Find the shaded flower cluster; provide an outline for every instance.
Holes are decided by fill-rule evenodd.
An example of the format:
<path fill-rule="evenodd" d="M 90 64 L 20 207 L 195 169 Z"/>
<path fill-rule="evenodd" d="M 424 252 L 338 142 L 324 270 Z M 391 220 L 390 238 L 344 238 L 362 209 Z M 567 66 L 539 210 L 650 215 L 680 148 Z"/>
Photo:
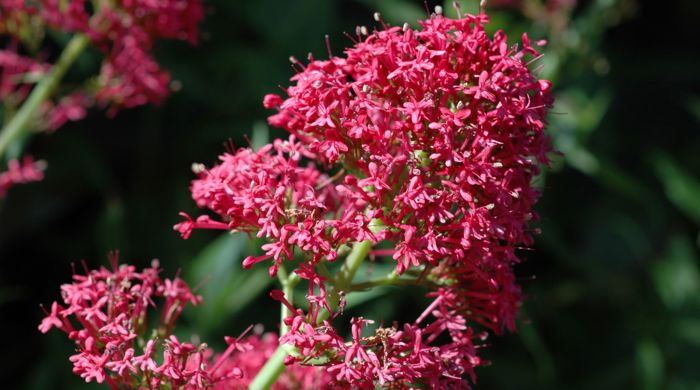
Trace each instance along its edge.
<path fill-rule="evenodd" d="M 213 387 L 218 390 L 241 390 L 248 389 L 252 380 L 279 346 L 278 336 L 272 333 L 260 334 L 255 333 L 244 338 L 242 342 L 246 346 L 226 359 L 221 366 L 221 371 L 230 371 L 230 369 L 241 369 L 242 377 L 238 379 L 220 381 Z M 271 388 L 273 390 L 300 389 L 331 389 L 331 375 L 321 368 L 310 365 L 299 365 L 291 365 L 283 372 Z"/>
<path fill-rule="evenodd" d="M 44 171 L 46 167 L 46 163 L 43 161 L 34 161 L 29 155 L 20 160 L 13 159 L 8 162 L 8 170 L 0 173 L 0 198 L 4 198 L 10 188 L 18 184 L 22 184 L 40 181 L 44 178 Z"/>
<path fill-rule="evenodd" d="M 297 247 L 304 257 L 294 273 L 308 283 L 308 311 L 295 308 L 280 290 L 271 294 L 293 313 L 284 322 L 290 330 L 279 339 L 298 350 L 286 362 L 323 364 L 332 376 L 334 386 L 368 388 L 378 385 L 401 388 L 419 385 L 438 387 L 467 387 L 480 360 L 476 355 L 475 336 L 469 320 L 499 334 L 505 329 L 514 330 L 522 296 L 512 268 L 519 261 L 515 249 L 532 245 L 533 206 L 540 193 L 531 184 L 552 147 L 544 132 L 546 112 L 552 104 L 549 81 L 537 79 L 528 67 L 541 56 L 524 34 L 521 45 L 510 46 L 501 30 L 489 37 L 484 28 L 489 19 L 484 14 L 452 20 L 436 14 L 421 23 L 421 29 L 388 26 L 377 17 L 383 28 L 369 33 L 366 28 L 358 28 L 357 40 L 343 55 L 304 64 L 293 59 L 297 72 L 285 98 L 275 94 L 265 96 L 263 106 L 279 110 L 267 121 L 290 132 L 290 141 L 278 141 L 255 152 L 245 148 L 221 157 L 221 163 L 209 169 L 196 165 L 197 178 L 190 189 L 198 206 L 216 212 L 220 220 L 205 216 L 176 225 L 185 238 L 196 228 L 254 232 L 268 239 L 263 256 L 245 259 L 245 267 L 272 258 L 271 274 L 275 274 L 283 260 L 292 260 Z M 395 267 L 392 278 L 415 276 L 414 282 L 430 289 L 431 305 L 414 323 L 377 328 L 373 336 L 361 337 L 370 320 L 352 319 L 352 339 L 345 342 L 332 323 L 341 313 L 350 281 L 329 275 L 324 262 L 334 262 L 348 245 L 389 242 L 394 248 L 374 252 L 375 257 L 390 256 Z M 324 176 L 312 165 L 300 169 L 301 157 L 314 161 L 332 176 Z"/>
<path fill-rule="evenodd" d="M 219 382 L 241 378 L 244 372 L 229 363 L 222 367 L 233 352 L 250 349 L 240 338 L 227 338 L 228 348 L 223 354 L 217 356 L 204 344 L 197 345 L 179 340 L 172 332 L 176 322 L 187 304 L 198 304 L 202 298 L 193 293 L 181 278 L 161 279 L 158 262 L 153 260 L 151 267 L 138 272 L 134 266 L 118 264 L 117 255 L 110 255 L 111 269 L 103 268 L 87 271 L 84 275 L 74 274 L 72 283 L 61 285 L 62 304 L 54 301 L 38 328 L 43 334 L 55 327 L 64 332 L 76 343 L 77 352 L 69 358 L 73 365 L 73 372 L 89 382 L 107 383 L 111 388 L 159 388 L 163 387 L 194 389 L 208 388 Z M 154 329 L 149 329 L 149 312 L 157 306 L 161 309 Z"/>
<path fill-rule="evenodd" d="M 170 76 L 167 71 L 163 70 L 152 56 L 150 52 L 154 44 L 160 39 L 176 39 L 196 43 L 198 39 L 198 25 L 205 15 L 201 0 L 176 0 L 152 1 L 134 0 L 93 4 L 84 0 L 65 2 L 50 0 L 31 2 L 19 0 L 0 0 L 0 34 L 8 34 L 10 45 L 0 52 L 9 55 L 18 52 L 18 41 L 30 47 L 40 44 L 47 29 L 87 35 L 93 46 L 100 50 L 105 56 L 99 75 L 94 83 L 76 91 L 69 99 L 54 103 L 61 112 L 58 119 L 49 120 L 45 123 L 49 129 L 55 129 L 66 120 L 80 119 L 84 114 L 78 115 L 77 107 L 85 108 L 95 103 L 110 107 L 109 113 L 114 113 L 121 108 L 128 108 L 150 103 L 159 104 L 169 93 Z"/>

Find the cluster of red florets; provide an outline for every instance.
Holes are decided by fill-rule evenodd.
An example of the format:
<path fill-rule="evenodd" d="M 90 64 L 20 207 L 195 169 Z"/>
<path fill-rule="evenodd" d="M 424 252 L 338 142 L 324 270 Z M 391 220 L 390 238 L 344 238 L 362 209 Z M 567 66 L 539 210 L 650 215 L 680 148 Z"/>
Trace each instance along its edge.
<path fill-rule="evenodd" d="M 163 70 L 149 52 L 157 40 L 165 39 L 178 39 L 196 43 L 198 38 L 198 25 L 205 13 L 200 0 L 179 0 L 151 1 L 135 0 L 115 2 L 101 2 L 95 5 L 85 0 L 65 2 L 54 0 L 43 0 L 36 2 L 28 2 L 21 0 L 0 0 L 0 34 L 7 34 L 23 42 L 43 35 L 35 31 L 48 28 L 60 31 L 86 34 L 93 45 L 105 54 L 95 90 L 80 90 L 79 94 L 58 103 L 58 108 L 61 112 L 58 119 L 49 118 L 44 124 L 50 129 L 54 129 L 66 120 L 78 119 L 85 114 L 77 115 L 76 107 L 84 107 L 96 102 L 102 106 L 109 106 L 111 114 L 120 108 L 128 108 L 150 103 L 159 104 L 169 93 L 170 76 L 167 71 Z M 17 47 L 15 43 L 0 52 L 6 56 L 17 52 Z M 68 108 L 71 115 L 65 115 Z M 52 111 L 45 107 L 44 112 Z"/>
<path fill-rule="evenodd" d="M 266 255 L 244 259 L 243 265 L 247 268 L 265 259 L 274 259 L 269 273 L 274 277 L 280 262 L 293 259 L 293 252 L 296 247 L 307 253 L 314 264 L 323 260 L 335 261 L 338 249 L 343 244 L 371 239 L 377 242 L 379 238 L 369 230 L 370 215 L 362 214 L 361 209 L 342 203 L 341 196 L 328 176 L 321 174 L 313 165 L 301 166 L 300 161 L 303 155 L 312 156 L 292 137 L 287 141 L 277 140 L 255 152 L 249 149 L 242 149 L 232 154 L 227 153 L 220 157 L 221 163 L 209 170 L 196 165 L 200 178 L 192 183 L 192 194 L 199 207 L 211 209 L 223 216 L 226 223 L 213 221 L 205 215 L 192 222 L 191 218 L 175 226 L 186 239 L 194 228 L 215 228 L 251 232 L 257 232 L 257 236 L 267 238 L 270 242 L 262 247 Z"/>
<path fill-rule="evenodd" d="M 6 194 L 9 188 L 19 184 L 41 181 L 44 176 L 44 171 L 46 167 L 46 163 L 43 161 L 34 161 L 31 156 L 26 156 L 21 160 L 12 159 L 8 163 L 8 170 L 0 173 L 0 198 L 3 198 Z"/>
<path fill-rule="evenodd" d="M 504 328 L 513 329 L 522 294 L 513 274 L 517 247 L 532 244 L 529 222 L 535 218 L 532 209 L 539 193 L 530 185 L 541 164 L 546 164 L 550 143 L 544 132 L 546 111 L 552 104 L 549 81 L 536 79 L 528 65 L 539 56 L 524 34 L 521 47 L 509 45 L 502 30 L 490 37 L 483 29 L 488 17 L 468 15 L 455 21 L 435 14 L 416 29 L 387 26 L 371 33 L 360 27 L 356 43 L 341 56 L 322 61 L 311 59 L 307 66 L 293 60 L 298 69 L 285 99 L 272 93 L 264 98 L 264 106 L 279 109 L 268 122 L 291 133 L 290 141 L 279 141 L 256 152 L 246 149 L 224 155 L 220 164 L 210 169 L 196 166 L 199 178 L 192 183 L 192 194 L 198 205 L 218 213 L 221 222 L 202 216 L 196 222 L 189 218 L 176 227 L 186 238 L 194 227 L 250 231 L 268 239 L 263 257 L 245 259 L 244 266 L 272 258 L 272 275 L 283 260 L 292 260 L 295 247 L 301 250 L 304 260 L 294 272 L 309 283 L 308 312 L 297 309 L 279 291 L 271 294 L 294 313 L 284 321 L 291 328 L 280 340 L 295 346 L 299 353 L 289 357 L 287 363 L 322 360 L 337 385 L 370 388 L 377 384 L 401 387 L 413 382 L 434 386 L 463 385 L 479 363 L 472 340 L 476 336 L 466 322 L 472 320 L 499 334 Z M 420 273 L 420 283 L 431 288 L 432 305 L 412 324 L 375 329 L 375 336 L 360 337 L 369 320 L 354 319 L 352 341 L 345 342 L 322 312 L 326 310 L 336 317 L 343 303 L 336 290 L 329 294 L 327 273 L 317 268 L 325 261 L 333 262 L 344 247 L 367 240 L 393 242 L 394 249 L 375 253 L 393 257 L 396 274 Z M 324 176 L 312 165 L 301 168 L 301 157 L 315 161 L 334 176 Z"/>
<path fill-rule="evenodd" d="M 219 390 L 241 390 L 248 389 L 253 379 L 260 370 L 273 355 L 279 345 L 278 336 L 272 333 L 260 334 L 256 333 L 242 339 L 247 348 L 241 350 L 227 358 L 221 366 L 221 371 L 227 371 L 233 368 L 241 370 L 242 374 L 241 378 L 218 382 L 213 388 Z M 310 365 L 293 365 L 287 367 L 285 371 L 280 375 L 270 389 L 274 390 L 305 389 L 331 389 L 331 375 L 321 368 Z"/>
<path fill-rule="evenodd" d="M 158 388 L 165 386 L 196 389 L 209 387 L 215 383 L 242 377 L 242 371 L 229 364 L 226 370 L 220 368 L 236 349 L 245 349 L 238 339 L 226 338 L 229 346 L 226 352 L 215 359 L 210 359 L 213 354 L 204 344 L 198 345 L 180 341 L 172 333 L 175 323 L 188 303 L 198 304 L 202 298 L 193 293 L 181 278 L 163 279 L 159 276 L 158 262 L 154 260 L 151 267 L 139 272 L 133 266 L 118 265 L 116 256 L 111 256 L 112 270 L 102 267 L 98 270 L 87 271 L 85 275 L 74 274 L 72 283 L 63 285 L 61 289 L 63 303 L 53 302 L 50 310 L 39 326 L 39 330 L 44 334 L 54 327 L 64 331 L 76 344 L 78 352 L 70 357 L 75 373 L 88 381 L 105 382 L 113 388 Z M 157 301 L 163 300 L 157 325 L 153 330 L 149 328 L 149 311 L 155 307 Z M 162 356 L 162 362 L 156 362 Z"/>

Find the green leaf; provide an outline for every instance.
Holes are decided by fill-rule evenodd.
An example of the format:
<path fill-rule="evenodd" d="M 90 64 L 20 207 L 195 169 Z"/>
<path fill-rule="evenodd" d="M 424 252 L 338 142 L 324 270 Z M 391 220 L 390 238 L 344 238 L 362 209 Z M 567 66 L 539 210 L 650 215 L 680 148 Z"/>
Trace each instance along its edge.
<path fill-rule="evenodd" d="M 687 98 L 686 102 L 686 106 L 688 110 L 694 117 L 699 124 L 700 122 L 700 97 L 698 96 L 691 96 Z"/>
<path fill-rule="evenodd" d="M 264 146 L 270 142 L 270 138 L 269 129 L 265 122 L 258 121 L 253 124 L 253 129 L 251 141 L 252 146 L 254 150 L 257 150 Z"/>
<path fill-rule="evenodd" d="M 225 234 L 218 238 L 210 244 L 192 261 L 189 281 L 202 281 L 202 286 L 199 292 L 204 298 L 204 302 L 192 316 L 198 331 L 201 335 L 205 335 L 209 332 L 220 327 L 249 304 L 261 293 L 266 289 L 270 282 L 266 267 L 258 267 L 245 272 L 240 265 L 247 252 L 248 238 L 245 234 Z"/>
<path fill-rule="evenodd" d="M 696 348 L 700 348 L 700 318 L 678 318 L 675 322 L 673 328 L 674 335 L 686 342 L 692 345 Z"/>
<path fill-rule="evenodd" d="M 692 242 L 684 237 L 677 236 L 672 238 L 668 248 L 662 259 L 654 264 L 651 270 L 651 275 L 655 285 L 657 292 L 666 306 L 671 309 L 679 309 L 694 300 L 696 304 L 700 293 L 700 273 L 698 270 L 698 260 L 695 255 Z"/>
<path fill-rule="evenodd" d="M 553 384 L 555 381 L 555 376 L 556 370 L 553 357 L 537 329 L 534 324 L 524 324 L 520 323 L 518 334 L 523 343 L 533 357 L 537 366 L 539 378 L 542 384 Z M 522 316 L 527 316 L 524 312 Z"/>
<path fill-rule="evenodd" d="M 653 160 L 653 164 L 659 179 L 664 185 L 665 192 L 669 200 L 681 211 L 688 217 L 700 225 L 700 183 L 672 159 L 668 154 L 658 152 Z"/>
<path fill-rule="evenodd" d="M 367 6 L 380 12 L 383 20 L 388 23 L 394 25 L 401 25 L 406 22 L 415 27 L 418 25 L 417 21 L 420 20 L 425 19 L 427 15 L 425 9 L 415 4 L 415 3 L 402 0 L 358 0 Z"/>
<path fill-rule="evenodd" d="M 479 12 L 479 1 L 467 0 L 459 0 L 457 1 L 460 5 L 460 11 L 463 16 L 465 13 L 476 14 Z M 456 19 L 458 16 L 457 10 L 454 6 L 454 0 L 445 0 L 443 3 L 443 13 L 447 18 Z"/>
<path fill-rule="evenodd" d="M 661 351 L 656 343 L 650 339 L 637 342 L 636 355 L 636 360 L 638 372 L 638 378 L 641 389 L 661 389 L 664 381 L 664 359 Z"/>

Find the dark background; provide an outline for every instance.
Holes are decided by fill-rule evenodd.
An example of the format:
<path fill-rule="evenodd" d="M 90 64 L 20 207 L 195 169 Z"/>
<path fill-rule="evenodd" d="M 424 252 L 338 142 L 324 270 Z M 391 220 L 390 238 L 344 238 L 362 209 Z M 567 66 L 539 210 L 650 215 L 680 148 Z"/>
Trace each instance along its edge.
<path fill-rule="evenodd" d="M 490 339 L 480 354 L 494 364 L 478 369 L 478 388 L 509 389 L 513 388 L 680 389 L 700 388 L 700 140 L 700 3 L 694 0 L 664 1 L 596 0 L 579 2 L 572 10 L 544 18 L 516 9 L 490 10 L 495 27 L 507 29 L 512 43 L 526 29 L 535 38 L 550 39 L 543 76 L 554 80 L 558 101 L 550 117 L 550 134 L 565 157 L 556 157 L 552 171 L 538 180 L 544 194 L 537 207 L 542 231 L 533 250 L 520 252 L 524 262 L 517 268 L 527 298 L 517 333 Z M 166 42 L 157 47 L 157 58 L 184 86 L 161 106 L 122 111 L 112 120 L 96 109 L 83 121 L 66 125 L 56 133 L 37 135 L 28 145 L 27 152 L 50 163 L 44 182 L 16 187 L 0 205 L 0 380 L 1 388 L 86 388 L 70 371 L 71 343 L 57 330 L 42 336 L 36 328 L 43 314 L 38 306 L 59 298 L 59 285 L 70 280 L 72 263 L 85 259 L 90 266 L 105 264 L 107 251 L 120 249 L 123 260 L 142 266 L 158 257 L 170 277 L 180 268 L 192 286 L 205 279 L 203 306 L 190 310 L 180 330 L 186 334 L 191 327 L 212 344 L 224 334 L 236 335 L 254 320 L 274 330 L 278 307 L 267 298 L 264 272 L 252 271 L 242 278 L 239 263 L 254 245 L 246 239 L 197 230 L 187 242 L 171 229 L 181 211 L 198 214 L 188 192 L 191 162 L 213 163 L 229 137 L 239 146 L 247 146 L 246 135 L 256 144 L 283 133 L 266 129 L 262 97 L 288 83 L 292 71 L 287 57 L 305 58 L 308 50 L 325 59 L 324 34 L 329 34 L 336 55 L 349 41 L 341 34 L 363 24 L 373 27 L 372 13 L 377 9 L 394 25 L 426 16 L 422 1 L 323 0 L 238 2 L 222 0 L 207 2 L 210 11 L 202 27 L 203 39 L 198 47 Z M 362 309 L 367 317 L 410 318 L 421 310 L 420 295 L 389 289 L 367 297 Z M 87 58 L 68 75 L 77 78 L 93 69 Z"/>

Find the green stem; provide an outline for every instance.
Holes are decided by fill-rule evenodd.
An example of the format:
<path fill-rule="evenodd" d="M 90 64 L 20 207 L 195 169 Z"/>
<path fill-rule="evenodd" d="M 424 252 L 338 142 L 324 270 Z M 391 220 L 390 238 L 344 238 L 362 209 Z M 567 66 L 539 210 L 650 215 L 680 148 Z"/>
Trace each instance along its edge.
<path fill-rule="evenodd" d="M 293 302 L 294 287 L 302 280 L 296 274 L 288 275 L 287 271 L 283 264 L 280 264 L 277 275 L 282 287 L 284 295 L 289 302 Z M 288 307 L 284 304 L 280 304 L 281 309 L 280 316 L 280 337 L 289 331 L 289 327 L 284 323 L 284 319 L 288 317 L 292 314 Z"/>
<path fill-rule="evenodd" d="M 51 68 L 39 81 L 19 110 L 6 125 L 0 133 L 0 157 L 2 157 L 11 143 L 19 137 L 29 129 L 29 125 L 35 117 L 37 111 L 45 100 L 52 94 L 71 65 L 85 48 L 89 41 L 88 36 L 76 33 L 64 49 L 56 63 Z"/>
<path fill-rule="evenodd" d="M 367 240 L 353 245 L 352 249 L 338 273 L 335 285 L 329 289 L 327 300 L 332 309 L 335 309 L 339 303 L 341 293 L 348 292 L 354 277 L 372 247 L 372 242 Z M 268 390 L 274 384 L 285 368 L 284 363 L 284 358 L 294 349 L 288 345 L 283 344 L 279 346 L 275 352 L 256 376 L 248 389 L 255 390 Z M 382 228 L 381 222 L 377 220 L 372 220 L 373 224 L 369 227 L 375 233 Z M 318 316 L 318 321 L 322 321 L 328 318 L 331 314 L 326 310 L 322 310 Z"/>
<path fill-rule="evenodd" d="M 418 279 L 400 279 L 398 275 L 394 271 L 384 278 L 375 280 L 368 281 L 360 283 L 352 284 L 349 288 L 350 291 L 363 291 L 371 288 L 383 286 L 399 286 L 416 285 L 422 282 Z"/>
<path fill-rule="evenodd" d="M 372 246 L 371 240 L 367 240 L 353 245 L 352 249 L 338 273 L 335 285 L 329 289 L 327 297 L 327 302 L 332 309 L 336 309 L 340 301 L 341 294 L 348 292 L 353 279 L 359 268 L 369 252 Z M 318 322 L 322 322 L 330 316 L 330 312 L 324 309 L 319 312 L 318 318 Z"/>
<path fill-rule="evenodd" d="M 270 389 L 277 379 L 285 369 L 284 360 L 289 353 L 291 347 L 285 344 L 279 346 L 272 356 L 268 360 L 256 376 L 252 383 L 249 386 L 249 390 L 265 390 Z"/>

